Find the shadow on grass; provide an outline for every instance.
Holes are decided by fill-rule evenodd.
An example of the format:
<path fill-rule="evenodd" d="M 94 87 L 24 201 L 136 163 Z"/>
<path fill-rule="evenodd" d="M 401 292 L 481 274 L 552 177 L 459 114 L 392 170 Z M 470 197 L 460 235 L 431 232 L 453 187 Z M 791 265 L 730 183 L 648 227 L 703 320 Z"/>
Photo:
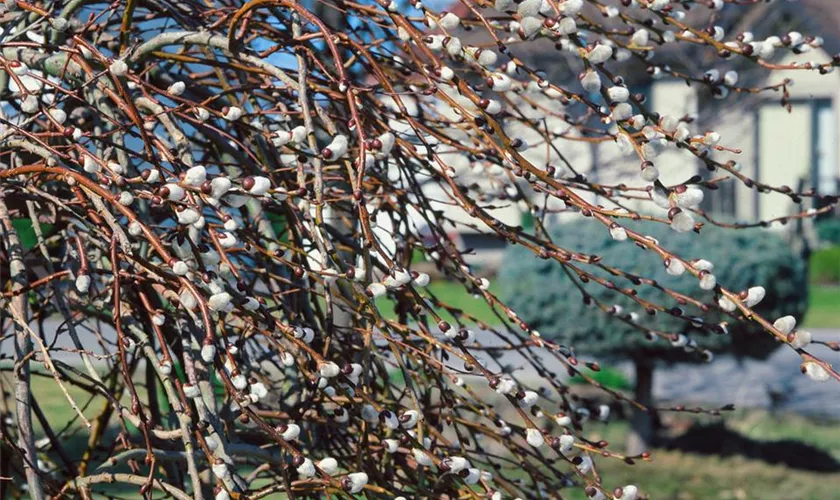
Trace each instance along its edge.
<path fill-rule="evenodd" d="M 695 425 L 683 434 L 663 443 L 663 448 L 705 455 L 715 455 L 724 457 L 739 456 L 763 461 L 772 464 L 784 465 L 790 468 L 818 472 L 840 472 L 840 463 L 828 453 L 814 446 L 794 440 L 760 441 L 745 437 L 721 424 L 716 424 Z"/>

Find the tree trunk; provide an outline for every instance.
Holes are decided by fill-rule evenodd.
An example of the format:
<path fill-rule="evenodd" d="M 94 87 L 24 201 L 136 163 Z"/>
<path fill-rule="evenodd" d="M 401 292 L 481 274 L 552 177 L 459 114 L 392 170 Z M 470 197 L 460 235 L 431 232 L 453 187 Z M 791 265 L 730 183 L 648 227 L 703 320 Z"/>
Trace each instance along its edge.
<path fill-rule="evenodd" d="M 29 498 L 36 500 L 44 500 L 44 495 L 38 465 L 37 451 L 35 447 L 32 416 L 30 368 L 31 355 L 33 347 L 32 340 L 27 330 L 27 294 L 20 293 L 28 282 L 21 243 L 11 221 L 5 199 L 5 192 L 0 192 L 0 222 L 5 240 L 5 249 L 9 265 L 8 277 L 11 282 L 11 290 L 15 295 L 9 304 L 14 320 L 15 339 L 14 348 L 14 364 L 13 373 L 18 445 L 22 454 L 24 471 L 29 489 Z"/>
<path fill-rule="evenodd" d="M 635 400 L 646 407 L 649 411 L 644 411 L 634 407 L 631 422 L 631 429 L 626 441 L 627 455 L 632 456 L 639 455 L 651 447 L 654 434 L 654 421 L 652 408 L 653 400 L 652 394 L 653 380 L 653 371 L 654 367 L 652 361 L 643 359 L 634 359 L 635 371 Z"/>

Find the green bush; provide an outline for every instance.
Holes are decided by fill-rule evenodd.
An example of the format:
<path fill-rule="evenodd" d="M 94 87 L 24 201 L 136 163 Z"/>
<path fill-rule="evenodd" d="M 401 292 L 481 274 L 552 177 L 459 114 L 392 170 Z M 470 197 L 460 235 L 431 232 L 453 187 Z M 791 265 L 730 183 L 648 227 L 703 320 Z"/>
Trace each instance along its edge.
<path fill-rule="evenodd" d="M 661 340 L 649 341 L 642 332 L 615 317 L 583 303 L 581 293 L 556 261 L 526 257 L 527 249 L 512 247 L 506 257 L 499 279 L 502 297 L 529 325 L 540 330 L 542 335 L 573 347 L 581 352 L 608 358 L 656 358 L 672 361 L 699 360 L 698 354 L 688 354 Z M 807 305 L 807 273 L 805 262 L 791 252 L 787 244 L 773 233 L 763 229 L 733 230 L 705 227 L 702 236 L 692 233 L 678 234 L 663 224 L 634 224 L 632 228 L 658 239 L 663 247 L 687 259 L 704 258 L 714 263 L 714 273 L 722 287 L 737 291 L 758 285 L 766 287 L 766 298 L 755 308 L 758 313 L 771 320 L 790 314 L 801 320 Z M 714 292 L 701 290 L 696 279 L 688 274 L 678 277 L 667 274 L 660 258 L 627 241 L 619 242 L 611 239 L 605 227 L 593 222 L 588 224 L 562 225 L 554 234 L 556 243 L 567 250 L 601 256 L 604 263 L 638 275 L 656 279 L 661 285 L 712 304 L 715 300 Z M 601 303 L 621 305 L 625 316 L 631 312 L 637 312 L 640 324 L 663 331 L 688 334 L 703 348 L 716 352 L 729 351 L 741 356 L 764 357 L 780 344 L 753 322 L 730 322 L 730 335 L 709 333 L 692 327 L 690 322 L 662 313 L 650 317 L 639 305 L 620 294 L 593 282 L 580 285 Z M 592 265 L 583 266 L 592 273 L 610 279 L 619 287 L 633 286 L 641 297 L 670 307 L 678 306 L 675 300 L 649 285 L 635 286 L 627 279 L 613 276 Z M 683 306 L 684 316 L 698 316 L 709 322 L 720 322 L 731 318 L 714 310 L 704 314 L 698 307 Z"/>
<path fill-rule="evenodd" d="M 829 218 L 818 221 L 816 225 L 817 236 L 822 244 L 840 245 L 840 218 Z"/>
<path fill-rule="evenodd" d="M 840 246 L 835 246 L 817 251 L 810 256 L 809 263 L 809 276 L 812 283 L 829 284 L 840 284 Z"/>

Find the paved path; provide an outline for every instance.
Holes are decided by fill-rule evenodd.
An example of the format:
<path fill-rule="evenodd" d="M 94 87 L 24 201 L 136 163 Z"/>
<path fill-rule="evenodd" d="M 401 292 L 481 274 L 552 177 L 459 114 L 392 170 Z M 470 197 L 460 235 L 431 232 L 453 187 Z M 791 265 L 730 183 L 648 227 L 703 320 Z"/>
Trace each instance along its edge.
<path fill-rule="evenodd" d="M 772 403 L 771 393 L 777 400 L 777 408 L 806 414 L 840 418 L 840 382 L 832 380 L 821 383 L 813 381 L 800 373 L 800 359 L 791 349 L 779 348 L 766 361 L 748 360 L 739 361 L 730 356 L 718 356 L 713 363 L 706 365 L 680 365 L 659 369 L 655 372 L 654 393 L 657 398 L 712 404 L 732 403 L 739 407 L 755 407 L 770 408 Z M 840 353 L 834 352 L 823 346 L 815 346 L 808 350 L 840 369 Z M 840 331 L 814 330 L 813 335 L 816 340 L 840 340 Z"/>
<path fill-rule="evenodd" d="M 657 400 L 708 406 L 721 406 L 732 403 L 737 407 L 772 408 L 774 396 L 777 409 L 816 416 L 824 416 L 840 419 L 840 382 L 833 380 L 821 383 L 813 381 L 800 373 L 800 359 L 791 349 L 780 347 L 766 360 L 736 360 L 733 356 L 718 355 L 711 364 L 687 364 L 663 365 L 657 368 L 654 377 L 654 395 Z M 815 346 L 810 351 L 840 368 L 840 354 L 822 346 Z M 840 330 L 812 330 L 813 338 L 817 340 L 840 340 Z M 523 366 L 524 360 L 520 354 L 506 354 L 500 363 L 515 366 Z M 632 366 L 627 362 L 611 364 L 626 373 L 631 380 L 633 376 Z M 546 367 L 556 370 L 565 377 L 565 369 L 556 362 Z M 533 370 L 525 369 L 523 375 L 536 375 Z"/>

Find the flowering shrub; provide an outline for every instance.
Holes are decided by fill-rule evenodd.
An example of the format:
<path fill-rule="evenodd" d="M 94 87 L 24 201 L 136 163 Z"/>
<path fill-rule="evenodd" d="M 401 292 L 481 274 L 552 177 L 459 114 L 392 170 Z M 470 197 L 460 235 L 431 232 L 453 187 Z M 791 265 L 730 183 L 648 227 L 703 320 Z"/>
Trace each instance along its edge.
<path fill-rule="evenodd" d="M 453 225 L 483 228 L 563 266 L 574 279 L 595 281 L 596 260 L 547 236 L 544 215 L 559 210 L 624 242 L 628 252 L 654 254 L 671 273 L 715 296 L 706 304 L 738 321 L 753 321 L 802 359 L 804 373 L 818 382 L 840 377 L 787 318 L 766 317 L 752 309 L 763 299 L 762 282 L 741 290 L 646 234 L 660 224 L 702 242 L 709 219 L 697 208 L 706 189 L 723 182 L 739 182 L 760 193 L 775 192 L 800 203 L 820 196 L 750 179 L 739 169 L 730 140 L 683 117 L 658 113 L 627 88 L 619 70 L 638 67 L 653 78 L 676 76 L 716 97 L 777 91 L 788 106 L 787 79 L 767 85 L 739 81 L 739 68 L 830 73 L 840 58 L 809 59 L 823 40 L 796 32 L 762 38 L 713 25 L 721 11 L 748 11 L 754 2 L 714 0 L 535 0 L 462 3 L 461 14 L 433 11 L 419 2 L 295 2 L 284 0 L 87 3 L 3 1 L 0 27 L 0 220 L 4 265 L 4 354 L 14 358 L 8 405 L 15 419 L 3 419 L 4 477 L 0 484 L 37 500 L 50 496 L 88 496 L 105 482 L 180 498 L 260 498 L 282 492 L 290 497 L 447 498 L 545 498 L 581 488 L 589 498 L 636 499 L 640 490 L 596 474 L 602 460 L 641 460 L 606 442 L 587 439 L 586 408 L 575 407 L 564 386 L 542 367 L 545 356 L 570 369 L 585 363 L 570 348 L 542 338 L 475 275 L 446 235 Z M 492 328 L 456 311 L 453 323 L 441 319 L 446 306 L 423 291 L 430 278 L 410 266 L 417 250 L 497 311 L 501 321 Z M 635 166 L 612 185 L 593 183 L 568 160 L 554 163 L 536 153 L 587 141 L 610 144 Z M 68 455 L 63 439 L 74 427 L 51 428 L 38 409 L 39 393 L 32 391 L 32 368 L 44 369 L 62 392 L 88 439 L 82 456 Z M 517 46 L 553 42 L 571 74 L 555 78 L 515 56 Z M 666 173 L 658 154 L 677 148 L 705 165 L 714 177 L 689 183 L 695 172 Z M 506 351 L 516 351 L 544 377 L 537 383 L 517 379 L 492 360 Z M 535 229 L 527 232 L 497 218 L 495 210 L 512 199 L 537 215 Z M 709 68 L 683 69 L 659 62 L 659 58 L 689 47 Z M 15 231 L 14 219 L 31 219 L 38 245 L 24 250 Z M 388 294 L 399 303 L 398 319 L 383 318 L 372 299 Z M 837 201 L 823 197 L 820 210 L 784 215 L 783 221 L 827 213 Z M 90 418 L 76 390 L 107 402 Z M 34 442 L 33 417 L 42 421 L 46 442 Z M 674 314 L 670 303 L 643 303 L 661 315 Z M 636 302 L 643 282 L 618 290 Z M 539 140 L 510 135 L 517 122 Z M 795 63 L 776 63 L 780 54 L 802 55 Z M 633 203 L 662 207 L 642 216 Z M 501 403 L 485 397 L 493 389 Z"/>

